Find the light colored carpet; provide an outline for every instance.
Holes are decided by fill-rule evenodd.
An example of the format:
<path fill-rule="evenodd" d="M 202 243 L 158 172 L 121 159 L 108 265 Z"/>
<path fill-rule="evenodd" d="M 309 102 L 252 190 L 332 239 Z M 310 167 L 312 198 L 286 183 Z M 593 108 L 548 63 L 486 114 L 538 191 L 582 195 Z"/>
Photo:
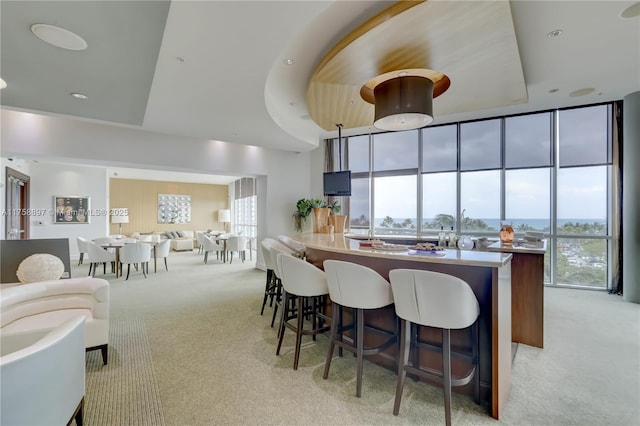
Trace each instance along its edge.
<path fill-rule="evenodd" d="M 355 397 L 355 359 L 349 355 L 334 360 L 328 380 L 321 379 L 328 339 L 321 335 L 316 342 L 304 339 L 298 372 L 292 369 L 293 333 L 287 332 L 282 353 L 276 357 L 276 330 L 269 327 L 272 310 L 267 308 L 263 317 L 259 315 L 264 286 L 265 272 L 254 269 L 254 262 L 225 264 L 215 261 L 205 265 L 196 253 L 170 253 L 168 273 L 163 268 L 145 280 L 141 274 L 132 275 L 128 281 L 106 276 L 111 282 L 111 313 L 113 333 L 136 334 L 137 343 L 114 340 L 111 344 L 111 360 L 105 371 L 120 371 L 108 377 L 108 386 L 93 376 L 107 376 L 98 365 L 87 370 L 87 425 L 119 424 L 111 419 L 122 419 L 128 425 L 163 424 L 171 425 L 254 424 L 303 425 L 444 424 L 442 389 L 421 383 L 407 382 L 399 417 L 392 415 L 396 378 L 395 373 L 365 361 L 362 399 Z M 501 423 L 512 425 L 640 425 L 638 398 L 640 388 L 640 306 L 623 302 L 620 297 L 593 291 L 546 288 L 545 350 L 519 345 L 513 368 L 511 391 Z M 496 424 L 483 407 L 476 406 L 470 398 L 453 394 L 453 423 L 457 425 Z M 150 357 L 135 347 L 145 342 L 144 329 L 147 335 Z M 73 275 L 87 274 L 88 266 L 73 267 Z M 119 323 L 134 323 L 130 332 L 123 331 Z M 133 374 L 132 369 L 151 373 Z"/>

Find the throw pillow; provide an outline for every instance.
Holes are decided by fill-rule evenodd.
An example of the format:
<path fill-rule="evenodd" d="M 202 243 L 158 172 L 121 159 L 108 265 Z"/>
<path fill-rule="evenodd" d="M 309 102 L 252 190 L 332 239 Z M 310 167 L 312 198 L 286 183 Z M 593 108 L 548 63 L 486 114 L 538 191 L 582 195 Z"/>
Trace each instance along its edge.
<path fill-rule="evenodd" d="M 50 254 L 34 254 L 24 259 L 19 265 L 16 275 L 21 283 L 28 283 L 60 279 L 64 272 L 64 263 L 57 257 Z"/>
<path fill-rule="evenodd" d="M 176 234 L 177 232 L 178 237 L 182 238 L 186 236 L 185 235 L 183 231 L 176 231 Z"/>
<path fill-rule="evenodd" d="M 167 239 L 172 239 L 174 238 L 171 232 L 169 231 L 165 231 L 164 234 L 165 235 Z"/>

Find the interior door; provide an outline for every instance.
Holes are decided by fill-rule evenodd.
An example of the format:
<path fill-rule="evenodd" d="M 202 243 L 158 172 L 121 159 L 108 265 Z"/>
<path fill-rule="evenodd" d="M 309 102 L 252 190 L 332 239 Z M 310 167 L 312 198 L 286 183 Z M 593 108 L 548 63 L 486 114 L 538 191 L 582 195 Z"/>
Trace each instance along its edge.
<path fill-rule="evenodd" d="M 5 217 L 5 239 L 9 240 L 24 239 L 29 239 L 29 176 L 7 167 L 6 170 L 6 185 L 5 204 L 6 208 Z"/>

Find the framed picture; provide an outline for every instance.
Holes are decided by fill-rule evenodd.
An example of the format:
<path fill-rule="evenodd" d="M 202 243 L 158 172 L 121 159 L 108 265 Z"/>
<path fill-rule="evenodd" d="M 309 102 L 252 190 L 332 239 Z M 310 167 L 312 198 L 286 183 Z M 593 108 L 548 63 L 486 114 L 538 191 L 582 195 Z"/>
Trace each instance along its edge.
<path fill-rule="evenodd" d="M 72 196 L 54 196 L 54 209 L 55 213 L 53 223 L 56 224 L 84 224 L 89 223 L 90 215 L 90 197 Z"/>

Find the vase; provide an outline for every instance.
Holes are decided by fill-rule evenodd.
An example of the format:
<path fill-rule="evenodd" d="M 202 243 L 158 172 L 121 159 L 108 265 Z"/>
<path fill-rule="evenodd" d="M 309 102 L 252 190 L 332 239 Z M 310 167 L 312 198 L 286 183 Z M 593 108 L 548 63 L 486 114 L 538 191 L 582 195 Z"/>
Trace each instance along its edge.
<path fill-rule="evenodd" d="M 314 233 L 322 233 L 323 226 L 328 226 L 328 220 L 330 209 L 328 208 L 313 208 L 314 224 Z"/>
<path fill-rule="evenodd" d="M 458 248 L 461 250 L 472 250 L 474 247 L 474 243 L 470 236 L 461 236 L 458 241 Z"/>
<path fill-rule="evenodd" d="M 330 215 L 328 219 L 329 219 L 329 223 L 334 226 L 334 232 L 339 234 L 344 233 L 345 226 L 346 220 L 347 215 Z"/>
<path fill-rule="evenodd" d="M 501 224 L 501 228 L 499 234 L 501 242 L 506 244 L 510 244 L 512 243 L 515 236 L 515 233 L 511 223 L 506 222 L 502 222 Z"/>

